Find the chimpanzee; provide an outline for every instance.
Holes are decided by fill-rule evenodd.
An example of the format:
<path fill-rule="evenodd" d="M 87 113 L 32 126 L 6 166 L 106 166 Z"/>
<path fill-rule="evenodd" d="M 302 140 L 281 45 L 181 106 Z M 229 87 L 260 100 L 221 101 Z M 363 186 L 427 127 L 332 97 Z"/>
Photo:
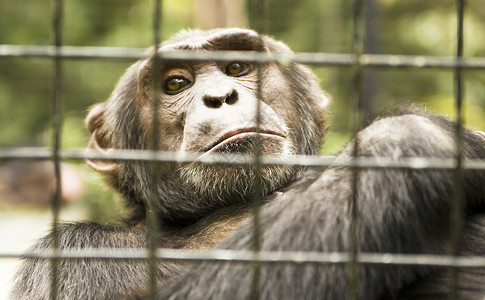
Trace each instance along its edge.
<path fill-rule="evenodd" d="M 382 158 L 395 161 L 414 157 L 438 159 L 455 157 L 455 124 L 444 118 L 409 107 L 378 119 L 362 130 L 336 158 L 337 164 L 322 171 L 293 165 L 265 165 L 258 169 L 246 164 L 159 163 L 155 173 L 148 162 L 93 159 L 86 161 L 93 169 L 105 175 L 107 181 L 123 198 L 131 216 L 123 226 L 104 225 L 87 222 L 59 224 L 59 249 L 117 248 L 138 249 L 148 247 L 146 220 L 148 203 L 155 196 L 155 210 L 160 224 L 159 247 L 177 249 L 252 249 L 252 217 L 250 203 L 255 196 L 261 198 L 261 251 L 333 252 L 350 250 L 348 234 L 350 223 L 349 198 L 355 196 L 359 214 L 357 247 L 360 252 L 416 254 L 446 254 L 450 252 L 450 216 L 455 180 L 452 170 L 426 170 L 403 168 L 367 168 L 354 171 L 338 163 L 349 161 L 355 153 L 364 158 Z M 238 60 L 220 62 L 164 60 L 157 64 L 152 56 L 133 64 L 123 76 L 108 100 L 91 108 L 86 123 L 91 135 L 89 147 L 104 152 L 113 149 L 147 150 L 152 148 L 153 134 L 159 134 L 158 149 L 201 156 L 213 153 L 228 154 L 259 154 L 290 158 L 296 155 L 317 155 L 328 124 L 328 98 L 309 69 L 297 63 L 284 64 L 270 63 L 257 64 Z M 147 288 L 148 272 L 146 261 L 103 259 L 60 260 L 58 282 L 59 299 L 114 299 L 144 297 Z M 191 264 L 159 260 L 157 281 L 160 286 L 160 299 L 247 299 L 251 293 L 252 275 L 250 264 L 210 262 Z M 349 288 L 346 264 L 301 264 L 275 263 L 260 265 L 259 291 L 261 299 L 345 299 Z M 413 265 L 383 265 L 362 264 L 358 270 L 358 299 L 442 299 L 449 291 L 447 269 Z M 230 50 L 261 51 L 270 54 L 292 55 L 291 50 L 282 43 L 249 30 L 233 29 L 183 31 L 159 47 L 161 53 L 173 50 L 212 51 Z M 465 170 L 463 200 L 466 206 L 461 247 L 461 255 L 482 255 L 485 251 L 485 219 L 483 213 L 485 198 L 485 172 Z M 24 261 L 17 275 L 12 297 L 16 299 L 47 299 L 49 295 L 51 264 L 47 260 L 29 259 Z M 485 271 L 481 269 L 463 269 L 457 290 L 464 299 L 485 298 Z M 485 137 L 478 132 L 463 130 L 463 152 L 465 160 L 485 158 Z M 32 248 L 38 252 L 52 248 L 52 235 L 47 235 Z M 160 123 L 158 132 L 152 133 L 154 114 Z"/>

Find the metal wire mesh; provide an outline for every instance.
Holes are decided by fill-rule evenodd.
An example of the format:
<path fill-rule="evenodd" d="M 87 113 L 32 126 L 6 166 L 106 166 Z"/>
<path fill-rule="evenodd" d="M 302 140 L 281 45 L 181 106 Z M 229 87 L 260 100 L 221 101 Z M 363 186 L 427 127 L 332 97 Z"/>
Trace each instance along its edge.
<path fill-rule="evenodd" d="M 131 60 L 146 57 L 145 50 L 136 48 L 76 47 L 62 45 L 62 20 L 63 0 L 55 0 L 53 7 L 53 25 L 54 39 L 52 46 L 18 45 L 0 45 L 0 57 L 31 57 L 51 59 L 53 63 L 51 109 L 54 144 L 49 148 L 0 148 L 0 159 L 53 160 L 57 182 L 55 196 L 52 203 L 54 247 L 53 251 L 41 253 L 0 253 L 0 258 L 40 258 L 52 260 L 52 299 L 56 299 L 56 290 L 58 285 L 57 266 L 59 259 L 77 259 L 81 258 L 102 259 L 133 259 L 148 260 L 150 267 L 150 295 L 154 296 L 156 292 L 156 263 L 159 258 L 180 261 L 208 261 L 252 263 L 254 272 L 252 298 L 258 298 L 259 265 L 271 263 L 320 264 L 350 264 L 352 271 L 350 277 L 352 283 L 348 297 L 353 299 L 357 296 L 358 286 L 357 276 L 360 264 L 397 265 L 418 265 L 448 267 L 455 271 L 451 285 L 455 293 L 459 274 L 456 270 L 460 267 L 478 268 L 485 267 L 485 257 L 460 257 L 441 255 L 412 255 L 369 253 L 359 253 L 357 248 L 358 208 L 355 193 L 360 170 L 364 168 L 387 168 L 441 170 L 454 170 L 456 186 L 451 219 L 453 256 L 458 254 L 457 249 L 462 228 L 463 169 L 485 170 L 485 161 L 471 160 L 464 161 L 462 151 L 462 134 L 463 70 L 485 69 L 485 58 L 463 58 L 463 40 L 464 0 L 457 0 L 457 20 L 456 57 L 450 57 L 364 54 L 365 39 L 363 29 L 365 2 L 361 0 L 354 0 L 353 25 L 353 54 L 315 53 L 297 53 L 291 56 L 231 51 L 207 52 L 174 51 L 161 53 L 155 63 L 162 60 L 221 61 L 241 60 L 255 63 L 272 62 L 282 64 L 293 62 L 317 66 L 352 67 L 354 72 L 353 89 L 354 135 L 362 127 L 361 106 L 363 70 L 367 68 L 418 68 L 454 70 L 454 75 L 457 129 L 456 134 L 456 157 L 452 159 L 408 159 L 397 162 L 380 158 L 357 158 L 344 162 L 336 162 L 334 157 L 319 157 L 297 156 L 291 159 L 256 155 L 233 155 L 229 157 L 222 155 L 209 155 L 200 160 L 207 163 L 218 162 L 237 164 L 253 164 L 256 169 L 265 164 L 290 164 L 315 167 L 339 166 L 352 168 L 354 172 L 354 196 L 349 203 L 352 223 L 349 239 L 351 247 L 350 253 L 326 253 L 262 252 L 258 242 L 260 233 L 259 216 L 260 200 L 256 199 L 254 207 L 254 245 L 252 251 L 209 250 L 201 251 L 156 249 L 156 217 L 151 215 L 148 223 L 152 233 L 149 252 L 106 249 L 93 250 L 59 251 L 57 239 L 61 188 L 60 162 L 64 160 L 81 160 L 86 158 L 166 162 L 170 161 L 189 162 L 199 158 L 193 155 L 157 151 L 160 137 L 155 133 L 151 151 L 131 151 L 115 150 L 107 154 L 81 149 L 61 149 L 62 103 L 59 95 L 62 88 L 62 62 L 67 59 L 98 60 Z M 161 0 L 156 0 L 153 9 L 153 45 L 160 44 Z M 259 31 L 265 32 L 261 21 L 264 17 L 263 1 L 251 1 L 256 18 L 253 27 Z M 153 132 L 157 132 L 158 121 L 155 113 L 153 119 Z M 354 156 L 358 156 L 358 147 L 356 143 Z M 157 168 L 153 168 L 152 176 L 156 176 Z M 154 100 L 154 112 L 157 104 Z"/>

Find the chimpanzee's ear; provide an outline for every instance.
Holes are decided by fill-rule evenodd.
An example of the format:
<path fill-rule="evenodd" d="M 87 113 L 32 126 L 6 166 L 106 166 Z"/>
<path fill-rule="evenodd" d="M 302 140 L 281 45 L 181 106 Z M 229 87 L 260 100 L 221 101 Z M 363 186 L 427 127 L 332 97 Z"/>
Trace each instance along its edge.
<path fill-rule="evenodd" d="M 88 149 L 97 151 L 103 153 L 109 153 L 113 146 L 105 128 L 105 110 L 106 104 L 102 103 L 92 107 L 86 119 L 86 125 L 91 135 L 88 145 Z M 103 174 L 112 174 L 118 171 L 120 165 L 114 161 L 106 160 L 86 159 L 86 163 L 94 170 Z"/>

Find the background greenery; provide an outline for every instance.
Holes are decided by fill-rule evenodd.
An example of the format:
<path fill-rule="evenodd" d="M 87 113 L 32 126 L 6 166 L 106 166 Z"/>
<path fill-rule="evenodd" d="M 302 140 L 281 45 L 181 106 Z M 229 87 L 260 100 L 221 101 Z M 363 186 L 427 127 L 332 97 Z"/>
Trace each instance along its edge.
<path fill-rule="evenodd" d="M 366 53 L 454 56 L 456 44 L 456 8 L 453 0 L 368 0 L 366 15 L 367 42 Z M 25 146 L 41 146 L 50 144 L 50 95 L 52 60 L 36 58 L 5 58 L 0 58 L 0 147 Z M 264 26 L 266 33 L 284 41 L 295 51 L 312 52 L 351 53 L 352 0 L 267 0 L 264 11 Z M 153 0 L 65 0 L 63 39 L 64 45 L 95 46 L 146 47 L 153 43 L 152 16 Z M 392 69 L 373 69 L 365 72 L 364 103 L 369 117 L 377 116 L 382 109 L 400 103 L 420 103 L 433 112 L 447 114 L 454 119 L 453 74 L 451 70 Z M 109 60 L 66 60 L 63 65 L 62 105 L 64 117 L 62 147 L 85 147 L 88 137 L 83 122 L 88 107 L 107 98 L 118 78 L 133 61 Z M 50 45 L 53 39 L 50 0 L 1 0 L 0 5 L 0 44 L 33 45 Z M 322 67 L 314 68 L 321 80 L 321 85 L 332 97 L 333 125 L 323 153 L 334 153 L 349 137 L 350 112 L 349 108 L 352 74 L 349 68 Z M 204 0 L 165 0 L 163 4 L 162 38 L 166 38 L 183 28 L 198 27 L 196 5 L 203 5 Z M 466 86 L 465 122 L 468 127 L 485 129 L 485 71 L 465 71 Z M 465 56 L 485 57 L 485 7 L 482 0 L 467 0 L 465 29 Z M 79 167 L 89 187 L 84 197 L 93 219 L 103 218 L 112 210 L 100 201 L 109 193 L 99 188 L 98 178 L 84 167 Z M 246 10 L 237 13 L 247 17 Z M 213 17 L 208 13 L 205 18 Z"/>

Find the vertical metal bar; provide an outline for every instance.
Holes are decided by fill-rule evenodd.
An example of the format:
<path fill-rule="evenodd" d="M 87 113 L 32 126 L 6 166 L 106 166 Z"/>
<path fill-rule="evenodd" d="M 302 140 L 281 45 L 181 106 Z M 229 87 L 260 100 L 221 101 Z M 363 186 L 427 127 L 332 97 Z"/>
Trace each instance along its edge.
<path fill-rule="evenodd" d="M 455 145 L 456 151 L 455 157 L 456 161 L 456 167 L 454 171 L 454 196 L 452 200 L 450 218 L 451 250 L 451 254 L 455 256 L 459 255 L 460 251 L 460 241 L 463 228 L 463 220 L 466 203 L 464 201 L 464 181 L 463 158 L 463 113 L 462 106 L 464 93 L 462 69 L 459 65 L 454 70 L 454 89 L 455 97 L 456 119 Z M 463 28 L 465 0 L 456 0 L 457 26 L 457 31 L 456 58 L 460 60 L 463 56 L 463 37 L 464 39 Z M 450 276 L 450 290 L 449 299 L 459 299 L 458 291 L 459 277 L 459 268 L 449 268 Z"/>
<path fill-rule="evenodd" d="M 249 10 L 250 16 L 250 27 L 257 31 L 257 32 L 261 34 L 264 33 L 264 27 L 265 5 L 265 1 L 263 0 L 250 0 L 249 4 L 250 6 Z"/>
<path fill-rule="evenodd" d="M 252 245 L 252 249 L 254 252 L 255 258 L 259 258 L 259 252 L 261 249 L 261 218 L 260 214 L 262 198 L 261 191 L 262 187 L 261 170 L 262 141 L 259 135 L 256 141 L 254 162 L 252 167 L 254 174 L 253 189 L 251 202 L 253 209 L 253 226 Z M 251 299 L 256 300 L 260 298 L 260 284 L 261 262 L 252 262 L 251 266 L 253 271 L 251 294 Z M 262 72 L 261 65 L 259 65 L 257 75 L 258 80 L 257 93 L 257 98 L 261 100 L 261 88 Z M 256 110 L 256 124 L 257 132 L 259 132 L 261 123 L 260 105 L 260 101 L 257 101 Z"/>
<path fill-rule="evenodd" d="M 52 203 L 53 223 L 52 228 L 54 253 L 57 254 L 59 246 L 58 230 L 59 212 L 61 200 L 61 180 L 60 159 L 61 133 L 62 117 L 60 96 L 61 86 L 62 59 L 60 54 L 62 43 L 62 26 L 63 4 L 63 0 L 55 0 L 53 3 L 53 21 L 54 43 L 56 55 L 53 60 L 52 84 L 51 99 L 51 108 L 53 139 L 53 149 L 52 157 L 54 166 L 55 184 L 55 191 Z M 50 299 L 55 300 L 58 296 L 58 270 L 59 260 L 55 255 L 51 262 L 51 282 Z"/>
<path fill-rule="evenodd" d="M 255 155 L 253 166 L 254 177 L 252 198 L 253 214 L 253 225 L 252 248 L 255 258 L 258 258 L 258 253 L 261 249 L 261 226 L 260 213 L 262 198 L 261 191 L 262 187 L 261 176 L 261 158 L 262 142 L 259 136 L 256 140 Z M 259 33 L 259 39 L 257 47 L 257 51 L 263 51 L 263 39 L 261 35 L 264 31 L 263 20 L 264 22 L 264 0 L 254 0 L 250 2 L 251 7 L 250 12 L 252 17 L 251 26 Z M 260 286 L 261 263 L 254 261 L 251 265 L 253 274 L 251 288 L 250 299 L 256 300 L 260 298 L 261 291 Z M 262 91 L 261 87 L 262 77 L 262 69 L 265 63 L 260 63 L 257 67 L 257 99 L 255 120 L 257 131 L 259 132 L 261 124 L 261 107 Z"/>
<path fill-rule="evenodd" d="M 149 286 L 149 299 L 155 299 L 157 291 L 157 282 L 158 264 L 156 255 L 156 251 L 158 246 L 159 224 L 156 201 L 158 200 L 157 182 L 160 174 L 159 167 L 159 163 L 155 161 L 156 157 L 156 152 L 160 150 L 160 143 L 161 139 L 160 135 L 159 110 L 159 99 L 160 87 L 159 83 L 161 75 L 160 72 L 161 58 L 159 57 L 160 33 L 160 29 L 162 14 L 162 0 L 155 0 L 154 6 L 153 27 L 153 32 L 154 52 L 152 64 L 153 87 L 152 96 L 152 142 L 151 149 L 154 154 L 154 160 L 150 164 L 150 176 L 152 180 L 150 198 L 148 202 L 147 213 L 148 237 L 149 241 L 149 258 L 147 262 L 148 266 Z"/>
<path fill-rule="evenodd" d="M 353 157 L 359 156 L 359 145 L 357 135 L 361 128 L 362 120 L 362 98 L 363 68 L 360 62 L 360 58 L 364 50 L 364 36 L 365 30 L 363 13 L 364 5 L 364 0 L 354 0 L 353 21 L 353 30 L 352 49 L 355 56 L 354 67 L 354 72 L 352 86 L 351 113 L 353 122 L 352 127 L 354 140 L 353 149 Z M 349 244 L 350 261 L 348 266 L 349 270 L 349 286 L 348 299 L 357 299 L 359 295 L 359 264 L 358 260 L 359 248 L 359 206 L 358 204 L 359 192 L 358 188 L 359 184 L 359 168 L 352 168 L 352 195 L 348 204 L 350 223 L 348 236 Z"/>

